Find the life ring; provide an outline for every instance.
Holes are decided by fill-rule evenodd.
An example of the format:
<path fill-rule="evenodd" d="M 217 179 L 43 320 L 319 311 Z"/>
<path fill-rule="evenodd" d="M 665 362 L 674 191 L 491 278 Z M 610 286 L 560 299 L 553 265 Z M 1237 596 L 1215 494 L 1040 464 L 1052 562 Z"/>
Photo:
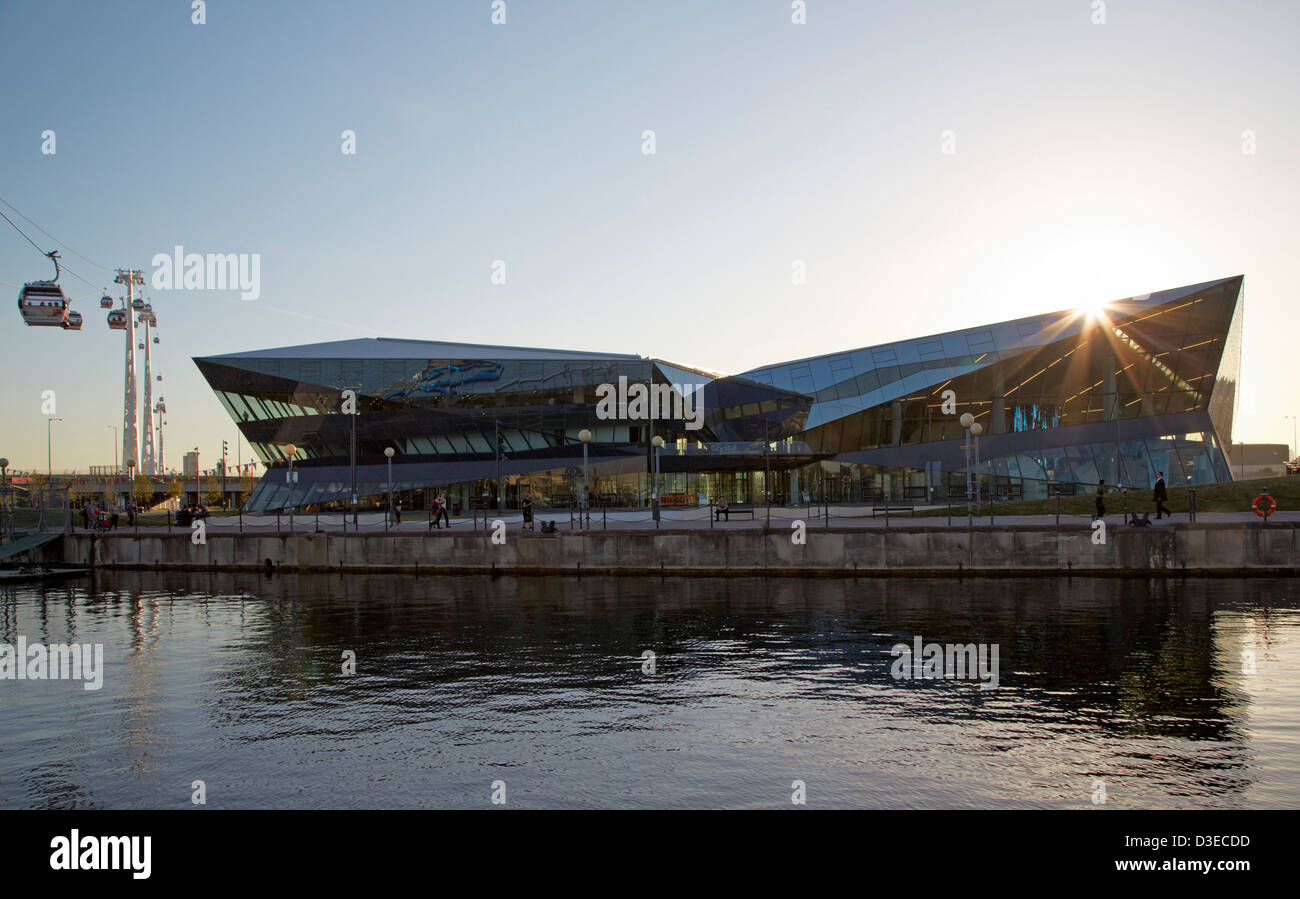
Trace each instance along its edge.
<path fill-rule="evenodd" d="M 1276 511 L 1277 505 L 1275 499 L 1266 494 L 1262 494 L 1254 498 L 1252 505 L 1252 509 L 1257 516 L 1266 518 Z"/>

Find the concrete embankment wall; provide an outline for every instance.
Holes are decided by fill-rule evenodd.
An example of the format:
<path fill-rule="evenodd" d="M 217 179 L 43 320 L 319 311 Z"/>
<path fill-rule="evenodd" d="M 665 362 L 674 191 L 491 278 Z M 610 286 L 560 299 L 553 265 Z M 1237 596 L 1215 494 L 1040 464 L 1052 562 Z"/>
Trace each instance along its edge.
<path fill-rule="evenodd" d="M 1158 573 L 1215 574 L 1296 574 L 1300 553 L 1300 528 L 1293 524 L 1257 525 L 1228 524 L 1168 529 L 1110 528 L 1106 545 L 1093 544 L 1091 528 L 1015 527 L 971 531 L 912 527 L 870 531 L 808 530 L 805 545 L 793 544 L 789 533 L 734 530 L 564 533 L 543 536 L 509 533 L 503 545 L 493 544 L 487 533 L 388 535 L 299 534 L 291 535 L 208 535 L 206 544 L 195 545 L 187 534 L 70 535 L 44 548 L 42 562 L 101 567 L 250 570 L 271 567 L 307 571 L 401 571 L 459 573 L 724 574 L 817 575 L 1054 574 L 1073 573 L 1135 575 Z"/>

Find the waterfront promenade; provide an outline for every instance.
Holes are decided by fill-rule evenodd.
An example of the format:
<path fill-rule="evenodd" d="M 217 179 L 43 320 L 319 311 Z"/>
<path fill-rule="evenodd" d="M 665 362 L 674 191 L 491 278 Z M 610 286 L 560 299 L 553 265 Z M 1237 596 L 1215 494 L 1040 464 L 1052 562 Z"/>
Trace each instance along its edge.
<path fill-rule="evenodd" d="M 918 508 L 915 513 L 874 511 L 871 506 L 814 506 L 808 507 L 754 506 L 751 512 L 717 521 L 708 508 L 662 509 L 659 521 L 646 509 L 592 510 L 586 525 L 576 511 L 545 511 L 536 513 L 535 531 L 540 535 L 543 522 L 554 522 L 558 532 L 589 531 L 646 531 L 791 529 L 796 521 L 803 521 L 808 529 L 865 530 L 892 528 L 966 528 L 1046 527 L 1091 528 L 1091 514 L 1005 515 L 985 505 L 979 515 L 968 516 L 964 508 L 932 507 Z M 400 525 L 378 512 L 359 513 L 355 518 L 339 513 L 309 513 L 290 516 L 257 514 L 211 516 L 203 522 L 206 532 L 220 534 L 323 533 L 401 534 L 481 532 L 499 519 L 509 532 L 519 532 L 523 524 L 522 513 L 508 509 L 500 514 L 491 511 L 453 517 L 450 525 L 432 531 L 424 514 L 404 514 Z M 134 528 L 123 517 L 116 533 L 191 533 L 191 529 L 168 524 L 159 516 L 145 515 Z M 1260 525 L 1263 520 L 1250 511 L 1236 512 L 1199 512 L 1195 518 L 1198 525 L 1227 524 Z M 1150 528 L 1173 528 L 1190 524 L 1188 515 L 1181 512 L 1160 520 L 1150 518 Z M 1300 511 L 1285 511 L 1271 515 L 1267 526 L 1300 523 Z M 1131 527 L 1128 512 L 1111 509 L 1105 519 L 1108 527 Z M 73 530 L 85 534 L 78 518 Z"/>
<path fill-rule="evenodd" d="M 412 521 L 408 530 L 373 531 L 307 530 L 267 529 L 213 529 L 196 532 L 145 528 L 108 534 L 65 534 L 35 553 L 45 565 L 148 569 L 280 571 L 536 574 L 851 576 L 1106 574 L 1128 576 L 1179 575 L 1294 575 L 1300 562 L 1300 521 L 1278 521 L 1265 526 L 1242 521 L 1200 522 L 1195 525 L 1127 527 L 1115 521 L 1103 531 L 1078 518 L 1060 522 L 1000 523 L 969 528 L 938 518 L 863 527 L 800 527 L 792 521 L 714 527 L 686 526 L 614 528 L 521 533 L 517 525 L 472 529 L 471 522 L 432 532 Z"/>

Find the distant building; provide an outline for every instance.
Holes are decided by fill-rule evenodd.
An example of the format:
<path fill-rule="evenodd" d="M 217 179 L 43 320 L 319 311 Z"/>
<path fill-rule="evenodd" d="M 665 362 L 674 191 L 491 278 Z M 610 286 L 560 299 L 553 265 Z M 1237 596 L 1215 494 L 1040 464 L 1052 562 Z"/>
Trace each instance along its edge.
<path fill-rule="evenodd" d="M 1162 470 L 1170 487 L 1231 481 L 1236 473 L 1227 460 L 1240 365 L 1242 275 L 1119 300 L 1095 310 L 1073 309 L 758 367 L 729 377 L 647 356 L 397 339 L 354 339 L 195 358 L 197 367 L 268 470 L 248 501 L 249 510 L 349 503 L 353 492 L 368 505 L 381 503 L 388 488 L 388 449 L 396 492 L 414 500 L 430 489 L 445 490 L 454 507 L 499 495 L 512 508 L 525 492 L 542 504 L 572 504 L 584 465 L 582 431 L 589 431 L 590 494 L 600 503 L 645 504 L 655 490 L 652 478 L 658 454 L 663 504 L 694 505 L 724 496 L 731 502 L 754 502 L 871 501 L 884 497 L 942 502 L 965 495 L 966 467 L 999 496 L 1033 498 L 1106 482 L 1148 488 Z M 652 414 L 599 405 L 611 385 L 636 383 L 671 392 L 677 384 L 692 400 Z M 961 418 L 967 412 L 981 425 L 978 467 L 967 458 Z M 907 297 L 864 296 L 862 324 Z M 297 476 L 291 485 L 285 472 L 288 445 L 294 444 Z M 777 326 L 798 329 L 799 316 Z M 646 336 L 658 325 L 650 316 Z"/>
<path fill-rule="evenodd" d="M 192 476 L 197 474 L 199 469 L 198 466 L 199 457 L 197 452 L 188 452 L 183 454 L 182 465 L 182 474 L 185 476 Z"/>
<path fill-rule="evenodd" d="M 1287 468 L 1289 449 L 1287 444 L 1238 444 L 1229 445 L 1229 459 L 1234 479 L 1241 480 L 1282 477 L 1288 474 Z"/>

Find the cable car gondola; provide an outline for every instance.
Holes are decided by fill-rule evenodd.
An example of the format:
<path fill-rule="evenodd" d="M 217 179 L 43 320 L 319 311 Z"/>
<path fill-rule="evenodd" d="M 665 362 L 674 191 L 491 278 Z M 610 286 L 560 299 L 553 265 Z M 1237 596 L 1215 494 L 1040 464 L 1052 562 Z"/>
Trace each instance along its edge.
<path fill-rule="evenodd" d="M 137 298 L 132 301 L 131 306 L 133 310 L 138 311 L 143 311 L 145 307 L 144 300 L 140 298 Z"/>
<path fill-rule="evenodd" d="M 154 338 L 153 336 L 153 341 L 154 345 L 159 343 L 159 339 L 156 335 Z"/>
<path fill-rule="evenodd" d="M 114 304 L 112 298 L 106 294 L 101 297 L 100 303 L 100 307 L 107 310 L 112 309 Z"/>
<path fill-rule="evenodd" d="M 64 322 L 63 327 L 68 330 L 82 330 L 83 324 L 83 316 L 78 312 L 72 311 L 67 313 L 66 321 Z"/>
<path fill-rule="evenodd" d="M 145 347 L 145 343 L 141 342 L 137 344 L 137 349 L 143 350 Z"/>
<path fill-rule="evenodd" d="M 68 311 L 68 302 L 58 283 L 59 274 L 58 253 L 53 251 L 46 254 L 56 266 L 56 278 L 49 281 L 35 281 L 24 284 L 20 291 L 18 302 L 20 313 L 28 326 L 64 326 Z"/>
<path fill-rule="evenodd" d="M 128 325 L 128 318 L 125 310 L 113 310 L 107 316 L 107 321 L 110 328 L 116 330 L 126 330 Z"/>

